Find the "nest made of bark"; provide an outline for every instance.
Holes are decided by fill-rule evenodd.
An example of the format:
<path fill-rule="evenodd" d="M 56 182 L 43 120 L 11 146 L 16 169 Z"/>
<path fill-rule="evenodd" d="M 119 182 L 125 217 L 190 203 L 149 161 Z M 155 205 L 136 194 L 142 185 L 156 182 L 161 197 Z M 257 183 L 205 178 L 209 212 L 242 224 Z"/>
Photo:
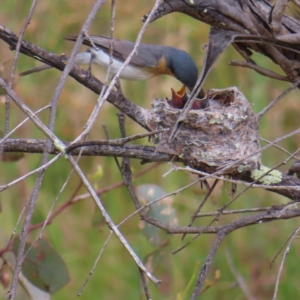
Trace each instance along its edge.
<path fill-rule="evenodd" d="M 168 128 L 171 130 L 159 134 L 158 143 L 158 147 L 159 151 L 171 153 L 180 157 L 186 165 L 196 169 L 200 169 L 209 172 L 213 172 L 225 168 L 221 174 L 235 174 L 255 169 L 259 166 L 260 160 L 260 151 L 257 118 L 245 96 L 235 87 L 219 90 L 215 89 L 209 90 L 206 96 L 206 109 L 190 110 L 186 119 L 179 128 L 175 138 L 172 142 L 169 142 L 169 135 L 181 111 L 170 106 L 167 99 L 155 99 L 152 104 L 152 109 L 148 111 L 145 116 L 146 121 L 149 127 L 153 130 Z"/>

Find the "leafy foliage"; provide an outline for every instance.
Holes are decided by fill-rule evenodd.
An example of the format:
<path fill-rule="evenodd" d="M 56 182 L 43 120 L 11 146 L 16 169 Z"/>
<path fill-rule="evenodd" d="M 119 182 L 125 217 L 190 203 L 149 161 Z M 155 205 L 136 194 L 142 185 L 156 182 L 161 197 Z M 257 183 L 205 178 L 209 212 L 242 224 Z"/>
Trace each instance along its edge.
<path fill-rule="evenodd" d="M 51 294 L 55 293 L 57 291 L 67 284 L 70 280 L 67 268 L 63 260 L 59 254 L 51 247 L 47 241 L 43 239 L 39 239 L 32 247 L 30 243 L 26 243 L 25 250 L 26 255 L 23 262 L 22 267 L 22 272 L 25 277 L 32 283 L 39 288 Z M 13 251 L 16 256 L 19 245 L 19 240 L 15 238 L 13 245 Z"/>

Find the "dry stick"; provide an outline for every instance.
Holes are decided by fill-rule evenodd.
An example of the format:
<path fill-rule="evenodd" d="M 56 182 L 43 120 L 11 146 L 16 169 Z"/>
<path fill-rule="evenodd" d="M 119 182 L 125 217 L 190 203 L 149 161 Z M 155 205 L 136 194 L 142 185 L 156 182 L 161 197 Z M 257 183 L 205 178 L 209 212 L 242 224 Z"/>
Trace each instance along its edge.
<path fill-rule="evenodd" d="M 106 76 L 105 78 L 104 87 L 105 85 L 104 91 L 106 90 L 107 86 L 107 82 L 110 76 L 112 64 L 113 64 L 113 37 L 115 21 L 116 8 L 116 4 L 115 0 L 112 0 L 111 9 L 111 13 L 110 32 L 110 37 L 112 42 L 110 43 L 109 52 L 109 63 Z"/>
<path fill-rule="evenodd" d="M 63 153 L 64 153 L 65 146 L 63 142 L 59 140 L 55 134 L 39 119 L 21 99 L 17 96 L 13 90 L 9 89 L 9 88 L 5 81 L 1 78 L 0 79 L 0 84 L 3 88 L 9 95 L 14 101 L 15 104 L 19 107 L 21 111 L 23 111 L 25 115 L 27 115 L 32 122 L 37 126 L 56 147 L 59 150 Z M 47 146 L 47 142 L 46 140 L 45 149 Z M 52 105 L 51 108 L 52 110 Z"/>
<path fill-rule="evenodd" d="M 108 78 L 109 80 L 111 69 L 111 67 L 113 63 L 113 37 L 115 29 L 116 8 L 116 1 L 114 0 L 112 0 L 111 5 L 111 9 L 110 26 L 110 30 L 109 37 L 110 37 L 112 42 L 111 43 L 109 46 L 109 63 L 106 75 L 104 85 L 105 83 L 105 88 L 107 87 L 106 85 Z M 107 140 L 109 140 L 109 136 L 108 131 L 106 125 L 103 124 L 102 126 Z M 114 160 L 120 172 L 121 172 L 121 167 L 118 158 L 114 156 Z"/>
<path fill-rule="evenodd" d="M 142 286 L 147 300 L 151 300 L 151 298 L 149 290 L 147 284 L 146 278 L 144 273 L 140 268 L 139 270 L 141 278 L 141 284 Z"/>
<path fill-rule="evenodd" d="M 19 54 L 24 34 L 26 29 L 29 24 L 38 0 L 33 0 L 28 14 L 24 24 L 22 27 L 18 40 L 16 47 L 9 78 L 9 83 L 8 81 L 9 88 L 12 88 L 14 75 Z M 9 130 L 10 114 L 10 99 L 9 95 L 6 95 L 5 104 L 5 125 L 4 135 L 5 137 Z M 2 154 L 2 147 L 0 147 L 0 157 Z"/>
<path fill-rule="evenodd" d="M 28 229 L 29 227 L 37 199 L 42 182 L 44 173 L 44 170 L 39 173 L 33 188 L 31 195 L 29 197 L 29 203 L 27 213 L 23 224 L 18 251 L 14 273 L 10 289 L 7 294 L 6 298 L 13 300 L 15 299 L 16 289 L 20 271 L 22 267 L 21 263 L 24 259 L 23 257 Z M 75 44 L 72 52 L 71 57 L 66 66 L 62 74 L 62 76 L 55 91 L 50 103 L 51 107 L 48 125 L 49 129 L 43 124 L 44 129 L 48 134 L 47 136 L 48 138 L 45 145 L 45 149 L 42 157 L 41 166 L 47 163 L 52 142 L 58 142 L 59 145 L 56 147 L 62 147 L 64 150 L 64 146 L 57 138 L 52 132 L 54 126 L 58 99 L 63 87 L 67 77 L 72 67 L 75 55 L 80 46 L 82 41 L 82 37 L 80 37 Z M 83 26 L 83 30 L 87 30 L 91 23 L 93 18 L 99 9 L 102 5 L 104 1 L 98 0 L 94 5 L 91 12 L 87 18 L 86 22 Z M 30 111 L 28 108 L 25 113 L 32 120 L 37 117 L 30 115 Z M 0 79 L 0 83 L 2 86 L 6 83 L 2 80 L 2 85 L 1 83 L 1 77 Z M 21 106 L 25 109 L 25 104 Z"/>
<path fill-rule="evenodd" d="M 31 110 L 15 93 L 14 91 L 10 89 L 6 82 L 1 78 L 0 79 L 0 85 L 10 97 L 19 108 L 25 115 L 29 117 L 29 118 L 45 135 L 48 138 L 55 144 L 58 149 L 64 150 L 65 146 L 56 136 Z M 51 105 L 51 111 L 53 107 Z M 45 164 L 46 162 L 42 163 Z"/>
<path fill-rule="evenodd" d="M 245 209 L 233 210 L 223 211 L 222 215 L 240 214 L 243 213 L 252 213 L 256 212 L 267 211 L 274 208 L 270 207 L 266 207 L 264 208 L 259 208 Z M 219 211 L 215 211 L 213 212 L 201 213 L 195 216 L 197 218 L 205 217 L 214 216 L 219 214 Z"/>
<path fill-rule="evenodd" d="M 276 144 L 272 145 L 276 148 L 289 155 L 293 154 L 280 146 Z M 269 144 L 270 144 L 272 143 L 268 140 L 262 137 L 260 137 L 261 140 Z M 300 157 L 298 157 L 294 155 L 293 158 L 297 160 L 300 160 Z"/>
<path fill-rule="evenodd" d="M 103 124 L 102 126 L 104 130 L 105 134 L 107 140 L 109 140 L 109 134 L 107 128 L 107 126 Z M 117 157 L 113 156 L 115 157 L 113 157 L 116 164 L 120 172 L 121 172 L 121 167 Z"/>
<path fill-rule="evenodd" d="M 275 48 L 279 48 L 283 49 L 288 50 L 295 53 L 300 54 L 300 50 L 294 49 L 296 48 L 289 47 L 274 43 L 275 42 L 271 40 L 263 41 L 265 40 L 251 39 L 245 39 L 242 37 L 237 36 L 234 41 L 234 43 L 251 43 L 262 44 L 265 46 L 270 46 L 270 45 Z M 259 36 L 258 38 L 260 38 Z"/>
<path fill-rule="evenodd" d="M 191 227 L 193 224 L 198 214 L 201 210 L 204 205 L 210 196 L 212 192 L 216 186 L 218 182 L 218 178 L 217 180 L 216 178 L 213 184 L 209 189 L 206 195 L 191 218 L 191 220 L 189 224 L 188 223 L 188 227 Z M 185 233 L 182 237 L 182 241 L 186 235 Z"/>
<path fill-rule="evenodd" d="M 141 206 L 134 189 L 132 182 L 132 174 L 130 164 L 130 159 L 126 157 L 124 157 L 122 161 L 122 164 L 120 170 L 123 177 L 124 183 L 131 197 L 136 208 L 138 210 Z M 125 115 L 121 112 L 118 116 L 119 125 L 121 133 L 122 138 L 126 138 L 125 121 Z M 139 271 L 141 275 L 141 278 L 144 289 L 145 294 L 147 299 L 149 298 L 150 300 L 149 292 L 144 275 L 144 270 L 142 270 L 139 266 Z M 121 223 L 116 227 L 118 227 L 123 223 Z M 141 215 L 143 216 L 144 215 L 141 211 Z"/>
<path fill-rule="evenodd" d="M 149 132 L 137 134 L 128 137 L 111 140 L 90 141 L 86 141 L 73 143 L 66 147 L 65 151 L 67 154 L 74 150 L 75 149 L 80 147 L 91 146 L 100 146 L 104 145 L 117 146 L 123 146 L 127 143 L 135 140 L 150 136 L 154 134 L 160 133 L 166 131 L 168 131 L 168 129 L 159 129 L 161 130 L 157 130 Z"/>
<path fill-rule="evenodd" d="M 111 67 L 113 63 L 113 50 L 114 42 L 113 38 L 115 22 L 116 6 L 116 0 L 112 0 L 111 9 L 112 11 L 111 16 L 111 20 L 110 35 L 111 41 L 109 49 L 109 65 L 107 73 L 107 76 L 109 76 L 111 71 Z M 118 92 L 123 96 L 121 86 L 120 81 L 121 80 L 117 79 L 116 84 L 117 85 L 115 85 Z"/>
<path fill-rule="evenodd" d="M 83 285 L 80 289 L 77 294 L 77 296 L 81 296 L 82 293 L 88 282 L 93 274 L 96 267 L 100 259 L 112 236 L 113 232 L 114 231 L 110 230 L 110 234 L 109 235 L 104 243 L 102 248 L 96 259 L 94 264 L 90 272 Z"/>
<path fill-rule="evenodd" d="M 277 258 L 281 252 L 285 247 L 288 243 L 292 237 L 295 231 L 294 231 L 286 240 L 277 252 L 273 259 L 272 260 L 270 264 L 270 269 L 272 269 L 273 265 L 275 262 Z"/>
<path fill-rule="evenodd" d="M 12 181 L 11 182 L 4 185 L 0 186 L 0 192 L 1 192 L 6 189 L 14 185 L 19 182 L 20 182 L 30 176 L 39 172 L 44 171 L 50 166 L 57 160 L 61 157 L 61 154 L 59 154 L 45 164 L 34 170 Z"/>
<path fill-rule="evenodd" d="M 218 233 L 216 237 L 210 250 L 204 265 L 203 266 L 198 276 L 195 288 L 191 298 L 191 300 L 196 300 L 198 297 L 207 274 L 209 268 L 211 264 L 212 260 L 216 253 L 221 243 L 226 236 L 227 234 L 226 229 L 219 232 Z"/>
<path fill-rule="evenodd" d="M 30 119 L 28 116 L 27 118 L 25 118 L 22 122 L 17 125 L 8 133 L 0 140 L 0 147 L 16 130 L 18 129 Z M 35 115 L 39 113 L 48 108 L 50 108 L 50 105 L 46 105 L 48 106 L 45 106 L 38 110 L 34 113 Z"/>
<path fill-rule="evenodd" d="M 246 52 L 247 51 L 243 51 L 240 47 L 238 47 L 236 43 L 233 42 L 232 45 L 237 52 L 245 59 L 245 61 L 250 63 L 255 64 L 254 60 L 251 59 Z"/>
<path fill-rule="evenodd" d="M 120 182 L 115 183 L 105 188 L 100 189 L 96 190 L 97 195 L 99 195 L 105 193 L 118 187 L 120 187 L 124 185 L 124 181 L 120 181 Z M 157 162 L 147 168 L 139 172 L 135 175 L 134 174 L 133 179 L 135 179 L 143 175 L 159 165 L 160 163 L 161 162 Z M 90 197 L 90 193 L 86 193 L 75 197 L 72 201 L 73 202 L 77 202 L 81 200 L 83 200 Z"/>
<path fill-rule="evenodd" d="M 148 216 L 145 217 L 144 220 L 153 225 L 159 228 L 164 230 L 170 234 L 178 234 L 182 235 L 184 233 L 188 233 L 196 235 L 200 233 L 212 234 L 216 234 L 221 231 L 228 227 L 233 228 L 232 230 L 265 222 L 269 222 L 273 220 L 281 220 L 295 218 L 300 216 L 300 209 L 296 209 L 280 210 L 279 213 L 276 207 L 268 211 L 252 216 L 247 216 L 240 219 L 229 224 L 223 226 L 197 227 L 176 227 L 168 225 L 155 219 Z M 126 222 L 123 219 L 122 223 Z M 142 206 L 141 209 L 145 209 Z M 118 227 L 121 225 L 119 223 Z"/>
<path fill-rule="evenodd" d="M 256 298 L 252 295 L 245 282 L 243 278 L 237 271 L 233 263 L 232 257 L 230 253 L 229 248 L 227 248 L 226 251 L 227 260 L 230 268 L 240 287 L 244 294 L 248 300 L 256 300 Z"/>
<path fill-rule="evenodd" d="M 115 224 L 113 222 L 102 203 L 100 198 L 97 195 L 95 191 L 82 171 L 71 156 L 70 157 L 69 155 L 68 160 L 77 173 L 78 175 L 89 192 L 94 201 L 100 210 L 103 217 L 108 227 L 113 231 L 132 257 L 140 269 L 141 268 L 146 274 L 150 280 L 152 280 L 155 285 L 157 285 L 160 281 L 155 278 L 145 267 L 141 261 L 132 249 Z"/>
<path fill-rule="evenodd" d="M 282 272 L 283 266 L 287 255 L 288 255 L 290 248 L 291 244 L 295 238 L 300 228 L 300 225 L 299 225 L 294 232 L 291 237 L 288 244 L 286 249 L 283 255 L 283 256 L 278 273 L 277 280 L 276 278 L 276 283 L 273 298 L 271 299 L 275 300 L 277 299 L 277 295 L 279 286 L 280 276 Z"/>
<path fill-rule="evenodd" d="M 283 92 L 275 99 L 264 108 L 261 112 L 257 114 L 257 118 L 258 122 L 260 121 L 263 116 L 285 96 L 294 89 L 297 88 L 300 83 L 300 79 L 294 83 L 287 89 Z"/>
<path fill-rule="evenodd" d="M 299 9 L 300 7 L 300 2 L 297 0 L 291 0 Z M 299 14 L 295 11 L 293 9 L 293 12 L 295 12 L 299 18 Z M 291 9 L 290 6 L 289 8 Z"/>
<path fill-rule="evenodd" d="M 290 82 L 290 80 L 285 76 L 283 76 L 270 70 L 264 68 L 252 63 L 248 62 L 234 60 L 230 60 L 229 65 L 234 66 L 248 68 L 254 70 L 258 73 L 264 76 L 277 80 L 288 82 Z"/>
<path fill-rule="evenodd" d="M 49 220 L 53 211 L 54 207 L 63 191 L 70 180 L 72 175 L 74 172 L 74 171 L 72 168 L 67 178 L 61 188 L 56 197 L 52 203 L 48 213 L 38 236 L 31 244 L 30 246 L 24 254 L 24 260 L 28 254 L 37 242 L 38 240 L 42 239 L 42 236 L 44 231 L 46 227 L 49 223 Z M 75 191 L 74 195 L 76 195 L 77 192 L 81 185 L 79 185 Z M 77 162 L 79 161 L 81 157 L 81 152 L 77 158 Z"/>

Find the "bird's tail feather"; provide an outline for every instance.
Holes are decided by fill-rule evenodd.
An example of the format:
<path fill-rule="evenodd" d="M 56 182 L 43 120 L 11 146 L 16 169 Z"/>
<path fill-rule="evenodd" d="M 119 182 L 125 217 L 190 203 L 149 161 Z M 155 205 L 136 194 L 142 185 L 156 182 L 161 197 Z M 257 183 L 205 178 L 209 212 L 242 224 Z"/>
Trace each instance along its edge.
<path fill-rule="evenodd" d="M 92 53 L 88 50 L 86 51 L 77 53 L 74 60 L 74 63 L 78 65 L 89 65 L 91 58 Z M 35 68 L 30 69 L 19 74 L 21 76 L 25 76 L 34 73 L 42 71 L 48 69 L 52 68 L 52 66 L 45 64 Z"/>

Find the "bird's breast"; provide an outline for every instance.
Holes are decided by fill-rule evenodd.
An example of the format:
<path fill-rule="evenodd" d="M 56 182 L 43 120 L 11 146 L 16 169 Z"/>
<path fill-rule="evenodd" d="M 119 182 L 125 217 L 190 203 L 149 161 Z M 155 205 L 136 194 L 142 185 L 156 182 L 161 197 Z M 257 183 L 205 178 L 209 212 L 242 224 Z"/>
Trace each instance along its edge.
<path fill-rule="evenodd" d="M 171 70 L 170 70 L 168 66 L 167 59 L 166 60 L 165 56 L 162 56 L 160 60 L 158 62 L 157 66 L 155 67 L 155 71 L 156 75 L 159 75 L 164 74 L 174 76 L 174 75 Z"/>

